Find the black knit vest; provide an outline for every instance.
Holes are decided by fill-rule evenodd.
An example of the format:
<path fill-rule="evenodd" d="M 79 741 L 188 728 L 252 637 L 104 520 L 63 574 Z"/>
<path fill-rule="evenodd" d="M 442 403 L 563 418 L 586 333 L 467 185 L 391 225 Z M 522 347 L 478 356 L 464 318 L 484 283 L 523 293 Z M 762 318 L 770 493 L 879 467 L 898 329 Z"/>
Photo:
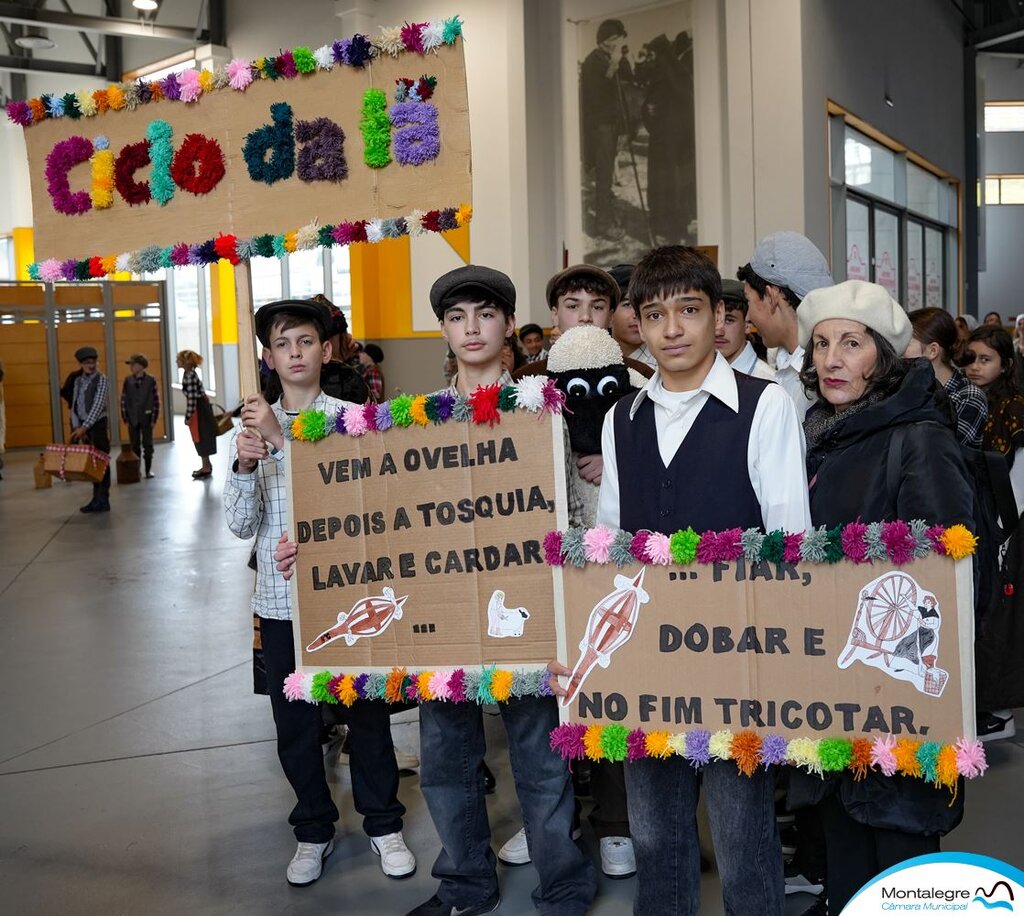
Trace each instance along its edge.
<path fill-rule="evenodd" d="M 738 413 L 710 395 L 667 468 L 663 464 L 658 444 L 654 404 L 646 396 L 631 421 L 628 414 L 634 398 L 623 398 L 614 407 L 615 456 L 618 473 L 621 529 L 633 532 L 643 529 L 671 533 L 691 526 L 698 534 L 708 530 L 720 531 L 732 528 L 759 528 L 763 525 L 761 508 L 750 481 L 747 458 L 750 432 L 759 398 L 770 382 L 734 372 L 739 396 Z"/>

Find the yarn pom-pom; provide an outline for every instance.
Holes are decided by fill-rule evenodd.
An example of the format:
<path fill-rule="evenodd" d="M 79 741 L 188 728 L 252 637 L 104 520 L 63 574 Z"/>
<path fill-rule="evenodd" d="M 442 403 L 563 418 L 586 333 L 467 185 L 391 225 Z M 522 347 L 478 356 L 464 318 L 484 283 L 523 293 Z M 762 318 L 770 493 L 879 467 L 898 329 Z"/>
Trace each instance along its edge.
<path fill-rule="evenodd" d="M 568 723 L 557 726 L 550 734 L 549 742 L 551 750 L 566 760 L 582 760 L 585 755 L 585 734 L 588 727 L 578 723 Z"/>
<path fill-rule="evenodd" d="M 324 45 L 312 52 L 316 65 L 320 69 L 328 71 L 332 70 L 335 64 L 335 59 L 331 45 Z"/>
<path fill-rule="evenodd" d="M 732 735 L 728 729 L 724 729 L 715 732 L 710 736 L 709 743 L 709 752 L 711 757 L 715 759 L 724 761 L 732 759 L 732 747 L 731 749 Z"/>
<path fill-rule="evenodd" d="M 586 728 L 583 737 L 584 752 L 586 758 L 595 761 L 603 759 L 605 757 L 601 739 L 603 730 L 602 726 L 592 725 Z"/>
<path fill-rule="evenodd" d="M 377 431 L 385 431 L 392 428 L 393 423 L 391 411 L 391 401 L 385 401 L 375 405 L 374 416 L 374 426 Z"/>
<path fill-rule="evenodd" d="M 646 737 L 642 729 L 636 728 L 628 733 L 627 744 L 626 759 L 631 762 L 647 757 Z"/>
<path fill-rule="evenodd" d="M 7 115 L 10 121 L 19 126 L 26 127 L 32 124 L 32 110 L 29 104 L 24 101 L 9 101 L 6 106 Z"/>
<path fill-rule="evenodd" d="M 921 742 L 910 739 L 899 739 L 896 744 L 895 751 L 897 770 L 901 775 L 916 776 L 921 776 L 921 765 L 917 755 Z"/>
<path fill-rule="evenodd" d="M 181 71 L 179 75 L 180 96 L 181 100 L 187 103 L 196 101 L 202 94 L 202 87 L 200 81 L 200 74 L 198 70 L 192 69 Z"/>
<path fill-rule="evenodd" d="M 706 565 L 718 562 L 719 558 L 718 551 L 718 538 L 715 532 L 709 530 L 700 535 L 700 540 L 697 547 L 696 554 L 696 559 L 699 564 Z"/>
<path fill-rule="evenodd" d="M 872 522 L 867 525 L 867 529 L 864 536 L 869 561 L 887 562 L 888 558 L 886 547 L 882 540 L 883 522 Z"/>
<path fill-rule="evenodd" d="M 468 422 L 472 417 L 472 409 L 467 400 L 459 395 L 455 395 L 452 402 L 452 419 L 457 422 Z"/>
<path fill-rule="evenodd" d="M 562 554 L 566 562 L 577 568 L 582 568 L 586 562 L 585 550 L 583 546 L 583 534 L 585 529 L 577 527 L 569 527 L 562 536 Z"/>
<path fill-rule="evenodd" d="M 291 701 L 303 700 L 307 702 L 312 702 L 310 694 L 311 686 L 311 680 L 310 676 L 299 671 L 294 671 L 285 678 L 283 687 L 286 698 Z"/>
<path fill-rule="evenodd" d="M 565 403 L 565 393 L 559 389 L 552 379 L 547 379 L 543 385 L 542 392 L 544 404 L 544 408 L 547 412 L 555 414 L 562 414 Z"/>
<path fill-rule="evenodd" d="M 395 703 L 402 702 L 405 698 L 403 694 L 403 682 L 407 676 L 407 672 L 405 668 L 392 668 L 390 672 L 387 674 L 385 686 L 385 699 L 390 703 Z"/>
<path fill-rule="evenodd" d="M 425 49 L 422 33 L 423 29 L 429 24 L 425 22 L 417 23 L 412 23 L 406 22 L 400 31 L 401 38 L 405 49 L 413 52 L 422 54 Z"/>
<path fill-rule="evenodd" d="M 819 775 L 823 774 L 819 752 L 819 742 L 809 738 L 798 738 L 790 741 L 787 752 L 788 758 L 793 765 L 804 768 L 807 772 Z"/>
<path fill-rule="evenodd" d="M 401 689 L 404 699 L 408 701 L 415 702 L 427 698 L 420 694 L 419 685 L 419 676 L 416 672 L 404 678 Z"/>
<path fill-rule="evenodd" d="M 429 687 L 431 693 L 435 700 L 446 701 L 451 699 L 450 680 L 452 672 L 447 670 L 440 670 L 433 672 L 430 678 Z"/>
<path fill-rule="evenodd" d="M 531 412 L 539 412 L 544 406 L 543 388 L 547 380 L 545 376 L 539 375 L 525 377 L 514 383 L 516 391 L 516 402 L 519 408 Z"/>
<path fill-rule="evenodd" d="M 665 758 L 673 755 L 673 750 L 670 744 L 670 734 L 666 731 L 654 731 L 647 734 L 645 738 L 645 756 L 656 758 Z"/>
<path fill-rule="evenodd" d="M 840 562 L 844 557 L 844 552 L 842 542 L 842 526 L 838 525 L 827 530 L 827 539 L 825 559 L 827 563 L 832 564 Z"/>
<path fill-rule="evenodd" d="M 871 765 L 879 768 L 884 775 L 891 776 L 895 774 L 897 770 L 896 748 L 897 744 L 895 736 L 891 735 L 878 736 L 874 738 L 871 750 Z"/>
<path fill-rule="evenodd" d="M 677 733 L 669 736 L 667 740 L 668 746 L 672 753 L 679 757 L 686 758 L 687 754 L 687 737 L 686 733 Z"/>
<path fill-rule="evenodd" d="M 479 425 L 486 424 L 493 427 L 495 423 L 500 423 L 500 413 L 498 409 L 498 397 L 502 386 L 498 384 L 479 386 L 469 395 L 468 402 L 472 410 L 472 420 Z"/>
<path fill-rule="evenodd" d="M 659 565 L 667 565 L 673 560 L 670 537 L 660 532 L 650 532 L 647 538 L 644 549 L 646 562 Z"/>
<path fill-rule="evenodd" d="M 253 77 L 251 65 L 249 61 L 241 58 L 237 58 L 230 61 L 226 66 L 226 70 L 230 87 L 237 91 L 244 91 L 253 81 Z"/>
<path fill-rule="evenodd" d="M 45 260 L 38 265 L 39 279 L 45 282 L 53 283 L 62 280 L 62 266 L 60 261 L 52 258 Z"/>
<path fill-rule="evenodd" d="M 354 405 L 344 409 L 344 422 L 347 433 L 351 436 L 360 436 L 366 433 L 368 426 L 365 415 L 361 405 Z"/>
<path fill-rule="evenodd" d="M 778 529 L 766 534 L 761 551 L 761 559 L 776 564 L 782 561 L 784 553 L 784 531 Z"/>
<path fill-rule="evenodd" d="M 564 562 L 562 554 L 562 536 L 561 532 L 556 530 L 548 533 L 545 537 L 543 543 L 546 564 L 550 566 L 562 566 Z"/>
<path fill-rule="evenodd" d="M 865 539 L 867 525 L 858 521 L 848 523 L 842 530 L 841 541 L 843 551 L 847 559 L 856 564 L 869 562 L 867 554 L 867 545 Z"/>
<path fill-rule="evenodd" d="M 926 529 L 926 535 L 932 547 L 933 551 L 941 555 L 945 555 L 946 549 L 942 539 L 946 530 L 944 525 L 934 525 Z"/>
<path fill-rule="evenodd" d="M 959 776 L 956 751 L 952 745 L 944 745 L 939 752 L 937 764 L 936 784 L 941 787 L 951 788 L 955 793 Z"/>
<path fill-rule="evenodd" d="M 760 560 L 761 552 L 764 541 L 765 535 L 755 528 L 750 528 L 743 531 L 741 538 L 741 542 L 743 550 L 743 555 L 748 562 L 755 563 Z"/>
<path fill-rule="evenodd" d="M 908 524 L 900 519 L 883 523 L 881 539 L 886 548 L 887 555 L 891 562 L 898 566 L 911 562 L 914 558 L 915 541 Z"/>
<path fill-rule="evenodd" d="M 491 704 L 497 702 L 492 690 L 492 684 L 496 669 L 495 665 L 485 666 L 481 672 L 475 696 L 476 702 L 480 704 Z"/>
<path fill-rule="evenodd" d="M 444 43 L 449 45 L 454 43 L 462 34 L 463 21 L 457 15 L 445 20 L 443 24 L 443 39 Z"/>
<path fill-rule="evenodd" d="M 801 555 L 804 562 L 815 563 L 825 563 L 828 546 L 828 533 L 826 528 L 823 526 L 806 532 L 801 547 Z"/>
<path fill-rule="evenodd" d="M 313 674 L 310 684 L 310 696 L 313 701 L 318 702 L 337 703 L 336 699 L 330 692 L 330 685 L 335 679 L 330 672 L 324 671 Z"/>
<path fill-rule="evenodd" d="M 500 389 L 498 397 L 498 407 L 501 412 L 513 412 L 517 408 L 516 389 L 514 385 L 503 385 Z"/>
<path fill-rule="evenodd" d="M 298 72 L 304 74 L 308 74 L 314 71 L 317 67 L 317 61 L 312 51 L 307 47 L 300 47 L 293 49 L 292 54 L 295 67 Z"/>
<path fill-rule="evenodd" d="M 378 48 L 383 52 L 391 56 L 396 57 L 405 50 L 405 45 L 403 40 L 401 27 L 388 27 L 380 26 L 380 34 L 375 43 Z"/>
<path fill-rule="evenodd" d="M 943 747 L 940 742 L 924 742 L 917 751 L 917 760 L 920 765 L 922 778 L 932 784 L 938 786 L 939 782 L 938 773 L 939 756 Z"/>
<path fill-rule="evenodd" d="M 872 763 L 872 740 L 865 738 L 855 738 L 852 743 L 851 758 L 848 766 L 854 776 L 854 781 L 859 781 L 865 778 Z"/>
<path fill-rule="evenodd" d="M 615 534 L 610 528 L 599 526 L 585 531 L 583 538 L 583 545 L 587 561 L 592 563 L 605 564 L 609 562 L 610 551 L 615 539 Z"/>
<path fill-rule="evenodd" d="M 763 737 L 761 745 L 761 759 L 765 766 L 778 765 L 785 763 L 787 756 L 788 742 L 784 737 L 774 734 L 770 734 Z"/>
<path fill-rule="evenodd" d="M 710 751 L 710 732 L 704 729 L 695 729 L 686 736 L 685 749 L 683 756 L 695 767 L 701 767 L 709 763 L 711 758 Z"/>
<path fill-rule="evenodd" d="M 444 30 L 444 21 L 438 20 L 424 23 L 420 33 L 420 39 L 424 50 L 434 50 L 440 46 L 443 42 Z"/>
<path fill-rule="evenodd" d="M 617 723 L 604 726 L 601 736 L 600 744 L 604 757 L 610 761 L 617 762 L 625 760 L 628 752 L 628 730 L 623 726 Z"/>
<path fill-rule="evenodd" d="M 353 682 L 353 687 L 359 699 L 368 699 L 369 684 L 371 675 L 367 671 L 355 676 Z"/>
<path fill-rule="evenodd" d="M 981 776 L 988 767 L 984 745 L 979 741 L 960 737 L 955 744 L 957 767 L 960 774 L 969 779 Z"/>
<path fill-rule="evenodd" d="M 648 563 L 649 559 L 646 552 L 646 548 L 647 542 L 650 536 L 650 531 L 642 530 L 631 537 L 629 549 L 631 554 L 634 559 L 642 563 Z"/>
<path fill-rule="evenodd" d="M 627 532 L 619 530 L 614 533 L 614 540 L 609 554 L 611 562 L 620 567 L 628 565 L 633 562 L 633 557 L 630 550 L 632 536 Z"/>
<path fill-rule="evenodd" d="M 692 528 L 688 528 L 673 533 L 669 539 L 671 556 L 674 563 L 681 565 L 686 565 L 692 563 L 696 556 L 696 552 L 700 537 Z"/>
<path fill-rule="evenodd" d="M 803 531 L 783 534 L 783 553 L 782 558 L 784 562 L 791 564 L 799 563 L 802 557 L 801 549 L 804 535 Z"/>
<path fill-rule="evenodd" d="M 491 692 L 495 700 L 499 702 L 507 702 L 510 697 L 514 679 L 514 675 L 512 671 L 505 669 L 499 669 L 494 672 L 491 681 Z"/>
<path fill-rule="evenodd" d="M 435 673 L 433 670 L 425 670 L 415 674 L 418 699 L 421 701 L 431 701 L 436 699 L 431 687 L 431 681 Z"/>
<path fill-rule="evenodd" d="M 347 707 L 351 707 L 359 698 L 358 694 L 355 689 L 354 682 L 355 678 L 351 675 L 345 675 L 337 689 L 335 694 L 340 702 Z"/>
<path fill-rule="evenodd" d="M 740 732 L 733 736 L 731 744 L 732 757 L 741 773 L 746 776 L 752 776 L 757 769 L 761 761 L 762 740 L 755 732 L 747 730 Z"/>
<path fill-rule="evenodd" d="M 422 427 L 429 425 L 430 419 L 426 412 L 427 395 L 420 395 L 413 398 L 410 405 L 410 415 L 413 422 Z"/>
<path fill-rule="evenodd" d="M 733 562 L 739 560 L 743 555 L 743 531 L 739 528 L 733 528 L 717 533 L 717 548 L 720 562 Z"/>
<path fill-rule="evenodd" d="M 457 668 L 452 671 L 448 681 L 448 687 L 449 699 L 453 702 L 463 702 L 467 701 L 466 674 L 463 668 Z"/>
<path fill-rule="evenodd" d="M 835 738 L 831 739 L 823 739 L 819 745 L 819 756 L 823 772 L 838 772 L 846 769 L 852 757 L 852 745 L 848 740 Z"/>
<path fill-rule="evenodd" d="M 962 524 L 958 524 L 946 529 L 941 539 L 945 549 L 945 553 L 957 561 L 973 554 L 979 539 L 974 535 Z"/>

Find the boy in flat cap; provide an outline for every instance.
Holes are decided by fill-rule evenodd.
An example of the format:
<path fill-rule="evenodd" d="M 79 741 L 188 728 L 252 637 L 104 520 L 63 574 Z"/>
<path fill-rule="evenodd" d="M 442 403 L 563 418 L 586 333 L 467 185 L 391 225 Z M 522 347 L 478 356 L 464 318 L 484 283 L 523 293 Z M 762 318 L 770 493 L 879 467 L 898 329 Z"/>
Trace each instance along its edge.
<path fill-rule="evenodd" d="M 100 451 L 110 454 L 110 444 L 108 418 L 108 382 L 106 376 L 98 370 L 98 354 L 96 349 L 90 346 L 78 348 L 74 356 L 80 365 L 82 373 L 74 382 L 71 406 L 71 443 L 88 443 Z M 92 500 L 79 510 L 84 513 L 109 512 L 110 471 L 109 464 L 101 481 L 93 484 Z"/>
<path fill-rule="evenodd" d="M 473 703 L 427 702 L 420 706 L 421 754 L 421 787 L 443 847 L 431 872 L 441 883 L 435 896 L 410 912 L 408 916 L 476 916 L 496 910 L 500 902 L 495 856 L 492 850 L 484 796 L 483 761 L 485 742 L 481 708 Z M 549 749 L 549 733 L 558 723 L 557 706 L 551 697 L 524 697 L 501 704 L 501 716 L 507 732 L 517 790 L 541 885 L 532 894 L 539 913 L 563 916 L 579 916 L 587 911 L 597 888 L 593 869 L 571 837 L 574 808 L 571 780 L 567 769 Z M 487 267 L 471 265 L 446 273 L 435 282 L 430 293 L 431 304 L 458 365 L 450 390 L 464 397 L 480 385 L 509 384 L 512 378 L 502 368 L 501 353 L 504 340 L 514 332 L 516 291 L 507 275 Z"/>
<path fill-rule="evenodd" d="M 152 470 L 153 448 L 153 430 L 159 418 L 160 404 L 158 388 L 155 378 L 147 374 L 148 360 L 145 355 L 136 352 L 126 361 L 131 373 L 124 380 L 121 397 L 121 416 L 128 428 L 130 441 L 133 452 L 144 459 L 145 476 L 148 480 L 154 477 Z"/>
<path fill-rule="evenodd" d="M 295 670 L 292 600 L 287 577 L 275 571 L 274 548 L 279 539 L 284 543 L 288 493 L 283 430 L 301 410 L 320 409 L 332 417 L 353 404 L 325 395 L 320 388 L 321 368 L 331 359 L 330 314 L 325 305 L 308 300 L 285 300 L 264 305 L 256 314 L 257 335 L 263 346 L 263 360 L 279 375 L 282 394 L 272 406 L 260 396 L 247 397 L 241 415 L 243 428 L 231 443 L 232 462 L 224 491 L 224 507 L 230 531 L 242 539 L 256 538 L 257 578 L 250 610 L 258 616 L 268 689 L 275 723 L 279 761 L 297 799 L 289 819 L 298 844 L 285 876 L 290 886 L 305 887 L 320 879 L 324 861 L 334 850 L 335 823 L 339 816 L 327 782 L 319 737 L 321 715 L 319 706 L 287 700 L 282 689 L 286 676 Z M 388 877 L 400 878 L 413 874 L 417 865 L 401 834 L 404 809 L 397 796 L 399 776 L 390 729 L 389 710 L 382 701 L 361 701 L 343 712 L 351 735 L 350 765 L 354 806 L 362 816 L 371 851 L 380 857 L 381 868 Z"/>

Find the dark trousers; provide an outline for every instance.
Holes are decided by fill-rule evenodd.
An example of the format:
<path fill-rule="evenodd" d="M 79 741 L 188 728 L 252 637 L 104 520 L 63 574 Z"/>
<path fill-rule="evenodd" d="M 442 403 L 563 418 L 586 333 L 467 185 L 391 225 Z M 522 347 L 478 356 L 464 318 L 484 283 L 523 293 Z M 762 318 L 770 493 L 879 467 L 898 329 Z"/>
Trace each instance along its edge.
<path fill-rule="evenodd" d="M 618 141 L 618 130 L 616 124 L 599 124 L 593 130 L 591 136 L 593 147 L 590 151 L 595 168 L 595 232 L 600 233 L 616 223 L 613 203 L 614 197 L 612 189 Z"/>
<path fill-rule="evenodd" d="M 128 423 L 131 447 L 134 453 L 141 458 L 144 458 L 145 473 L 149 473 L 152 465 L 153 451 L 153 424 L 146 421 L 140 424 Z"/>
<path fill-rule="evenodd" d="M 260 628 L 267 683 L 276 728 L 279 760 L 298 801 L 289 819 L 298 842 L 325 843 L 332 838 L 339 815 L 327 783 L 319 737 L 321 717 L 317 704 L 287 700 L 283 692 L 284 679 L 295 670 L 292 621 L 260 618 Z M 363 829 L 369 837 L 377 837 L 400 831 L 405 810 L 397 795 L 399 776 L 390 729 L 388 705 L 381 701 L 358 701 L 350 708 L 340 707 L 349 730 L 350 764 L 354 808 L 363 816 Z"/>
<path fill-rule="evenodd" d="M 851 818 L 836 795 L 832 795 L 825 799 L 820 806 L 824 820 L 827 862 L 827 892 L 830 913 L 839 913 L 862 886 L 887 868 L 914 857 L 939 852 L 940 840 L 938 835 L 925 836 L 865 825 Z"/>
<path fill-rule="evenodd" d="M 110 442 L 108 422 L 106 418 L 103 418 L 88 430 L 88 442 L 95 448 L 105 453 L 110 454 Z M 93 502 L 105 503 L 109 501 L 111 478 L 110 466 L 108 464 L 102 480 L 93 484 Z"/>
<path fill-rule="evenodd" d="M 630 836 L 624 766 L 623 762 L 597 761 L 591 763 L 590 776 L 590 785 L 594 806 L 589 818 L 597 838 Z"/>

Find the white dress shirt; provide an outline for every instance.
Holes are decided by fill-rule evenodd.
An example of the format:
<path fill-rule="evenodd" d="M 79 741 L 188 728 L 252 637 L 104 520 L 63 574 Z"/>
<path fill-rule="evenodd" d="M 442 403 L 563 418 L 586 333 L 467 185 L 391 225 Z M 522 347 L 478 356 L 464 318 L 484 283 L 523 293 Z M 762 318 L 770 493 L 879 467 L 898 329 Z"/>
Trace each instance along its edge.
<path fill-rule="evenodd" d="M 781 529 L 791 533 L 811 528 L 806 475 L 803 432 L 791 399 L 781 387 L 771 383 L 762 394 L 755 409 L 747 449 L 747 464 L 750 482 L 761 507 L 763 526 L 766 531 Z M 658 371 L 635 397 L 630 408 L 631 421 L 645 397 L 653 402 L 659 449 L 663 463 L 668 467 L 709 397 L 714 397 L 734 412 L 739 412 L 739 397 L 734 370 L 721 354 L 717 354 L 712 367 L 699 388 L 689 392 L 668 392 L 663 385 Z M 620 505 L 613 408 L 605 417 L 602 436 L 603 473 L 598 506 L 597 524 L 619 529 Z M 728 482 L 723 481 L 722 499 L 728 500 Z M 643 473 L 647 469 L 627 469 L 627 473 Z"/>
<path fill-rule="evenodd" d="M 763 360 L 758 357 L 751 342 L 747 341 L 744 348 L 731 362 L 733 369 L 756 378 L 772 381 L 776 380 L 776 371 Z"/>
<path fill-rule="evenodd" d="M 798 419 L 802 422 L 805 415 L 810 406 L 814 403 L 814 399 L 808 396 L 800 377 L 806 350 L 801 345 L 791 354 L 785 347 L 780 346 L 774 350 L 768 350 L 769 364 L 775 368 L 775 380 L 787 393 L 792 399 L 797 411 Z"/>

